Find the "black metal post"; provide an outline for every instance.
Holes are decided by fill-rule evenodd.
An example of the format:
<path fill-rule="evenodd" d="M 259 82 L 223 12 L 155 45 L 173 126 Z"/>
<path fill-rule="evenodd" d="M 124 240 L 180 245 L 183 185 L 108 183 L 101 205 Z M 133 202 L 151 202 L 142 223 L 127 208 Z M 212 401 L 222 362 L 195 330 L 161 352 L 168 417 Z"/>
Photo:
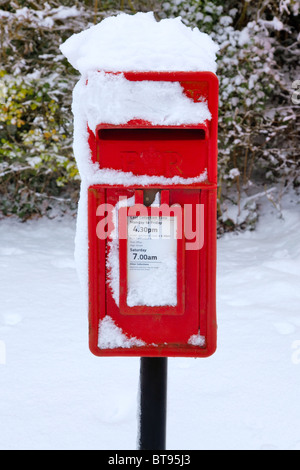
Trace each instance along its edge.
<path fill-rule="evenodd" d="M 166 446 L 166 431 L 167 409 L 167 374 L 168 362 L 167 358 L 141 358 L 140 375 L 140 412 L 139 445 L 139 450 L 165 450 Z"/>

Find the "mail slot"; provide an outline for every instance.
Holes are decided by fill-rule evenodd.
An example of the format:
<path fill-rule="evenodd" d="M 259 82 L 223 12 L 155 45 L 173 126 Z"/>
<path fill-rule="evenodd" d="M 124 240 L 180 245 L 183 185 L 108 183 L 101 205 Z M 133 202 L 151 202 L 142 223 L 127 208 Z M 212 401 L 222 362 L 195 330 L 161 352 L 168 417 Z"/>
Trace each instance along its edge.
<path fill-rule="evenodd" d="M 88 189 L 89 292 L 89 326 L 90 350 L 97 356 L 159 356 L 206 357 L 215 353 L 217 340 L 216 303 L 216 229 L 217 173 L 218 79 L 211 72 L 148 72 L 142 73 L 128 72 L 123 75 L 130 81 L 148 81 L 179 82 L 187 99 L 195 103 L 204 103 L 208 107 L 211 118 L 203 121 L 176 125 L 157 125 L 139 118 L 123 124 L 98 123 L 95 132 L 88 128 L 88 139 L 91 155 L 91 161 L 101 169 L 113 170 L 113 178 L 104 184 L 91 184 Z"/>
<path fill-rule="evenodd" d="M 128 172 L 132 172 L 137 175 L 145 175 L 143 174 L 171 177 L 178 175 L 189 177 L 194 177 L 202 173 L 207 166 L 208 153 L 206 140 L 207 136 L 207 130 L 202 128 L 193 127 L 184 129 L 178 128 L 106 128 L 99 126 L 97 133 L 97 147 L 96 160 L 101 168 L 109 168 Z"/>

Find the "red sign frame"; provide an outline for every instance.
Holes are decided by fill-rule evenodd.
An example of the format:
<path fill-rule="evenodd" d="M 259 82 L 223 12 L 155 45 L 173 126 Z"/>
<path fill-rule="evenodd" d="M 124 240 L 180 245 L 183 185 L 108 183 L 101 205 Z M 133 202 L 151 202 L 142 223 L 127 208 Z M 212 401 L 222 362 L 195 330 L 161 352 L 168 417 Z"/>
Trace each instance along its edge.
<path fill-rule="evenodd" d="M 134 213 L 138 213 L 141 208 L 143 213 L 147 213 L 149 217 L 168 217 L 172 216 L 176 219 L 177 245 L 177 306 L 159 306 L 151 307 L 143 305 L 139 306 L 129 307 L 127 303 L 128 283 L 128 232 L 123 234 L 124 236 L 119 238 L 120 272 L 120 313 L 130 315 L 180 315 L 184 314 L 185 292 L 184 286 L 185 282 L 185 249 L 184 226 L 184 219 L 181 212 L 178 207 L 169 207 L 169 191 L 161 191 L 161 205 L 158 207 L 149 207 L 143 206 L 143 191 L 138 190 L 135 194 L 135 199 L 136 205 L 132 208 L 124 207 L 119 209 L 119 227 L 123 226 L 127 228 L 126 218 Z M 162 290 L 165 287 L 161 286 Z M 139 195 L 141 199 L 138 199 Z"/>

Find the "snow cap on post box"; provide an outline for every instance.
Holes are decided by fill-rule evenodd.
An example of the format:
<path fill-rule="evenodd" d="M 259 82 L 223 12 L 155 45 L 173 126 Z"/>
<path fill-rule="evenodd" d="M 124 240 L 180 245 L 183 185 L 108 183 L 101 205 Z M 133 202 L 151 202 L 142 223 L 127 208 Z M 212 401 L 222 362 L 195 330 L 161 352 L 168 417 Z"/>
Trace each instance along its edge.
<path fill-rule="evenodd" d="M 155 18 L 153 12 L 131 15 L 123 14 L 106 18 L 97 25 L 71 37 L 61 46 L 61 50 L 75 69 L 84 75 L 91 71 L 109 71 L 114 72 L 137 71 L 207 71 L 216 72 L 216 54 L 218 47 L 207 34 L 200 32 L 198 28 L 189 28 L 183 24 L 180 17 L 175 19 L 164 19 L 158 22 Z"/>

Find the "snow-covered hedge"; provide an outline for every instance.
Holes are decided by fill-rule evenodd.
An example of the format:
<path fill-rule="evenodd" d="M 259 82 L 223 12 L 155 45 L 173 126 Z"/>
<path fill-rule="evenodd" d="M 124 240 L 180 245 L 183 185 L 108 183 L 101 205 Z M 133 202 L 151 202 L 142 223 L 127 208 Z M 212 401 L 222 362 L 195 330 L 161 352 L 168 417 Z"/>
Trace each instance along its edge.
<path fill-rule="evenodd" d="M 76 208 L 79 187 L 78 174 L 73 157 L 72 144 L 71 92 L 78 76 L 59 52 L 59 45 L 71 35 L 122 9 L 128 12 L 154 10 L 158 18 L 181 16 L 186 25 L 199 27 L 201 31 L 209 33 L 220 46 L 218 75 L 220 79 L 219 161 L 219 231 L 254 225 L 257 217 L 259 197 L 265 194 L 277 205 L 284 187 L 299 186 L 299 100 L 292 100 L 293 84 L 299 77 L 299 2 L 295 0 L 267 0 L 255 2 L 231 0 L 224 2 L 220 0 L 174 0 L 165 2 L 128 0 L 108 1 L 86 0 L 10 1 L 2 0 L 0 4 L 1 51 L 0 74 L 0 176 L 0 215 L 16 214 L 23 218 L 38 214 L 52 214 L 55 206 Z"/>
<path fill-rule="evenodd" d="M 155 2 L 148 2 L 79 0 L 75 2 L 71 0 L 42 0 L 38 2 L 34 0 L 0 0 L 0 7 L 0 187 L 0 217 L 15 214 L 23 219 L 38 215 L 54 216 L 58 213 L 70 209 L 76 212 L 79 189 L 79 177 L 72 151 L 73 131 L 71 105 L 73 88 L 78 78 L 77 74 L 60 53 L 59 47 L 62 42 L 73 34 L 86 28 L 121 9 L 134 13 L 135 7 L 140 9 L 155 8 Z"/>
<path fill-rule="evenodd" d="M 221 0 L 173 0 L 163 4 L 166 17 L 181 15 L 186 24 L 197 27 L 211 36 L 220 46 L 218 66 L 218 74 L 220 81 L 219 158 L 219 213 L 220 229 L 224 230 L 254 224 L 257 218 L 257 203 L 259 199 L 255 195 L 262 196 L 261 186 L 271 189 L 272 185 L 276 184 L 277 191 L 266 191 L 267 197 L 274 198 L 274 203 L 278 204 L 284 187 L 300 185 L 299 130 L 299 103 L 292 103 L 293 83 L 299 76 L 299 2 L 295 0 L 267 0 L 254 2 L 230 0 L 225 2 Z"/>
<path fill-rule="evenodd" d="M 39 6 L 34 2 L 4 2 L 0 11 L 1 45 L 0 84 L 0 138 L 1 142 L 0 153 L 0 214 L 5 215 L 15 214 L 24 219 L 37 215 L 56 215 L 56 208 L 65 210 L 66 206 L 76 208 L 75 201 L 78 194 L 78 173 L 72 154 L 72 122 L 70 118 L 70 88 L 74 82 L 74 73 L 58 55 L 61 38 L 81 29 L 88 16 L 83 8 L 62 6 L 55 2 L 39 2 Z"/>

